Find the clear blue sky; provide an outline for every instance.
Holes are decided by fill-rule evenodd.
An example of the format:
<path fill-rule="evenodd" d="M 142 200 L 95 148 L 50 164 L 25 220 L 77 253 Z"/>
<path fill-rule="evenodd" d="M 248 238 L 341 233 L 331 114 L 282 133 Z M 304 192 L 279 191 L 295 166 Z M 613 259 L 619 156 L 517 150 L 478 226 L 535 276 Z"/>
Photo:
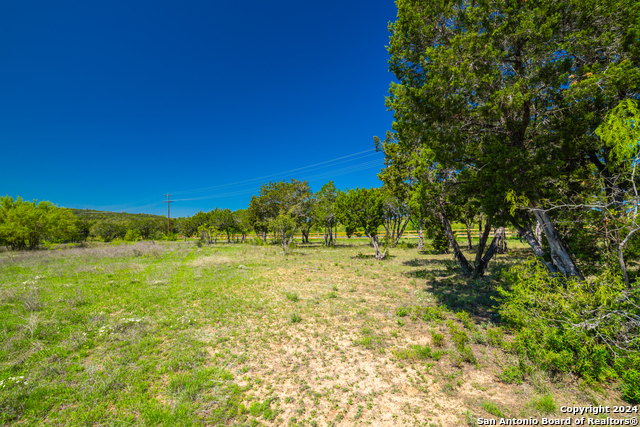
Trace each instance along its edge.
<path fill-rule="evenodd" d="M 396 19 L 396 9 L 393 1 L 255 1 L 233 2 L 211 1 L 21 1 L 0 1 L 0 137 L 3 161 L 0 170 L 0 194 L 50 201 L 66 207 L 167 214 L 162 194 L 173 193 L 172 216 L 185 216 L 219 207 L 245 208 L 263 181 L 289 179 L 309 180 L 313 191 L 332 178 L 339 188 L 380 186 L 376 174 L 382 165 L 382 154 L 373 152 L 373 135 L 383 136 L 393 121 L 383 102 L 393 76 L 387 69 L 388 22 Z"/>

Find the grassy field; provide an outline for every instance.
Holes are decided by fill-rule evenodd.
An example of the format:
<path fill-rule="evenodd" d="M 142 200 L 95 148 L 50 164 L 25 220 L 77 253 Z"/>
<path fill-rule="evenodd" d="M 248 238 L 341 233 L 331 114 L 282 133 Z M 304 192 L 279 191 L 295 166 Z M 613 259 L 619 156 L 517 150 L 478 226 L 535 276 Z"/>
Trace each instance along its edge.
<path fill-rule="evenodd" d="M 221 245 L 200 248 L 193 242 L 141 242 L 134 244 L 95 244 L 85 247 L 0 254 L 0 422 L 6 425 L 165 425 L 414 426 L 446 426 L 475 425 L 475 418 L 561 416 L 560 405 L 621 404 L 612 388 L 593 389 L 572 378 L 555 378 L 533 369 L 527 378 L 509 378 L 510 369 L 517 361 L 503 348 L 510 335 L 499 328 L 492 298 L 509 264 L 528 256 L 527 249 L 510 240 L 510 254 L 498 256 L 490 265 L 488 277 L 480 281 L 461 281 L 450 256 L 420 253 L 415 249 L 391 249 L 391 258 L 380 263 L 371 258 L 372 250 L 365 242 L 341 243 L 335 249 L 315 245 L 294 247 L 285 257 L 277 246 Z"/>

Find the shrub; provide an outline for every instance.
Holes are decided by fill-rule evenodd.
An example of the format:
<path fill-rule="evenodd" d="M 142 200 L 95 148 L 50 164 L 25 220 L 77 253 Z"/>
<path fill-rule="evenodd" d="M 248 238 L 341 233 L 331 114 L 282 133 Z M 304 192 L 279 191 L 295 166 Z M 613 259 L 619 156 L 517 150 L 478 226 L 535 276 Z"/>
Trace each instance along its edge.
<path fill-rule="evenodd" d="M 487 334 L 487 339 L 490 345 L 497 347 L 501 346 L 503 342 L 504 336 L 503 330 L 498 327 L 494 328 L 487 329 L 486 336 Z"/>
<path fill-rule="evenodd" d="M 445 234 L 442 230 L 438 229 L 433 239 L 432 244 L 434 251 L 438 253 L 448 253 L 449 247 L 449 243 L 448 239 Z"/>
<path fill-rule="evenodd" d="M 432 349 L 427 345 L 422 346 L 420 345 L 414 345 L 412 347 L 418 359 L 426 359 L 431 358 L 432 354 Z"/>
<path fill-rule="evenodd" d="M 636 369 L 638 365 L 630 363 L 625 360 L 638 360 L 637 355 L 640 348 L 640 314 L 639 291 L 635 289 L 627 294 L 624 283 L 619 275 L 608 272 L 587 281 L 581 281 L 550 276 L 542 263 L 534 259 L 521 266 L 512 269 L 514 280 L 511 291 L 499 288 L 502 299 L 500 313 L 503 319 L 515 329 L 515 340 L 508 347 L 520 356 L 527 358 L 542 369 L 558 372 L 571 372 L 581 376 L 589 383 L 600 382 L 610 378 L 621 377 L 623 394 L 628 401 L 639 399 L 640 377 Z"/>
<path fill-rule="evenodd" d="M 519 366 L 515 365 L 510 365 L 505 367 L 499 376 L 499 379 L 504 382 L 510 384 L 522 384 L 524 375 Z"/>
<path fill-rule="evenodd" d="M 468 312 L 464 311 L 462 311 L 456 313 L 456 317 L 463 323 L 466 328 L 470 330 L 474 330 L 475 329 L 475 325 Z"/>
<path fill-rule="evenodd" d="M 395 314 L 399 317 L 404 317 L 408 315 L 409 313 L 409 309 L 408 311 L 406 307 L 397 307 L 395 310 Z"/>
<path fill-rule="evenodd" d="M 434 331 L 431 332 L 433 346 L 442 347 L 444 344 L 444 338 L 445 338 L 443 334 L 437 333 Z"/>
<path fill-rule="evenodd" d="M 124 240 L 130 242 L 135 242 L 140 241 L 142 237 L 140 231 L 136 229 L 129 229 L 126 233 L 124 237 Z"/>
<path fill-rule="evenodd" d="M 447 317 L 445 316 L 446 310 L 441 306 L 436 307 L 426 307 L 422 310 L 421 315 L 422 319 L 426 321 L 437 320 L 443 320 Z"/>

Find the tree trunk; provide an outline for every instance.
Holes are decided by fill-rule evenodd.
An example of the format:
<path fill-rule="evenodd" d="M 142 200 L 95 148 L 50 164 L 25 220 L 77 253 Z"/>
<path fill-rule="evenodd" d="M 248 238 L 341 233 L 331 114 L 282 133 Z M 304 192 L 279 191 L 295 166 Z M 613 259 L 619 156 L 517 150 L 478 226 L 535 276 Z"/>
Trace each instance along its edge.
<path fill-rule="evenodd" d="M 504 227 L 499 227 L 496 231 L 493 239 L 487 251 L 481 259 L 477 262 L 474 271 L 474 277 L 482 277 L 488 264 L 489 260 L 499 251 L 500 241 L 505 237 L 505 231 Z M 490 234 L 486 231 L 489 227 L 488 222 L 487 222 L 484 235 Z M 482 254 L 479 251 L 478 256 Z"/>
<path fill-rule="evenodd" d="M 562 274 L 568 277 L 576 277 L 583 282 L 584 277 L 574 262 L 562 241 L 553 223 L 547 214 L 541 210 L 534 209 L 533 211 L 545 234 L 551 250 L 551 257 L 554 264 Z"/>
<path fill-rule="evenodd" d="M 535 226 L 535 239 L 539 242 L 540 246 L 542 243 L 542 227 L 540 223 L 541 222 L 536 221 Z"/>
<path fill-rule="evenodd" d="M 267 241 L 266 236 L 266 231 L 263 231 L 262 234 L 263 243 L 266 244 Z"/>
<path fill-rule="evenodd" d="M 386 257 L 388 249 L 385 249 L 384 253 L 381 253 L 379 249 L 379 245 L 377 235 L 370 235 L 365 229 L 365 232 L 369 238 L 375 250 L 375 257 L 378 261 L 382 260 Z"/>
<path fill-rule="evenodd" d="M 395 241 L 393 246 L 394 248 L 396 247 L 408 224 L 410 220 L 410 215 L 403 224 L 401 229 L 399 223 L 398 230 Z"/>
<path fill-rule="evenodd" d="M 475 261 L 475 265 L 478 266 L 482 260 L 482 256 L 486 246 L 486 243 L 490 234 L 491 226 L 488 219 L 487 220 L 484 227 L 484 231 L 480 238 L 479 243 L 476 254 Z M 482 229 L 482 224 L 480 224 L 480 229 Z"/>
<path fill-rule="evenodd" d="M 231 244 L 229 243 L 231 243 L 229 231 L 228 230 L 226 231 L 227 237 L 227 243 Z"/>
<path fill-rule="evenodd" d="M 471 251 L 473 249 L 472 244 L 472 240 L 470 226 L 471 226 L 470 222 L 468 218 L 465 218 L 465 222 L 467 234 L 468 244 L 468 249 Z"/>
<path fill-rule="evenodd" d="M 287 244 L 287 247 L 293 241 L 295 234 L 295 233 L 297 226 L 294 226 L 292 230 L 291 235 Z M 283 239 L 285 236 L 285 234 L 283 234 Z"/>
<path fill-rule="evenodd" d="M 423 225 L 423 221 L 421 218 L 419 221 L 419 228 L 418 232 L 419 236 L 418 246 L 417 248 L 418 250 L 422 250 L 424 247 L 424 242 Z"/>
<path fill-rule="evenodd" d="M 460 265 L 464 275 L 467 276 L 471 275 L 472 270 L 469 264 L 464 255 L 461 251 L 456 240 L 449 221 L 443 206 L 441 203 L 440 215 L 441 219 L 444 229 L 445 235 L 446 235 L 453 250 L 454 256 Z"/>
<path fill-rule="evenodd" d="M 521 226 L 514 224 L 519 233 L 527 242 L 533 251 L 535 256 L 543 262 L 547 268 L 550 273 L 554 274 L 558 272 L 557 268 L 553 264 L 546 261 L 544 259 L 545 252 L 540 243 L 536 238 L 535 234 L 532 229 L 531 223 L 525 223 L 525 225 Z"/>

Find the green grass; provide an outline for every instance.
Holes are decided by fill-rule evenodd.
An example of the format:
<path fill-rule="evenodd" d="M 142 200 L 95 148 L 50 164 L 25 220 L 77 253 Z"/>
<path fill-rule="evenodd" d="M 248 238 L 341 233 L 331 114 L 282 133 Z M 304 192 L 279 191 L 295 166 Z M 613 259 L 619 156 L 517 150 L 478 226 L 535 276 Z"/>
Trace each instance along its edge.
<path fill-rule="evenodd" d="M 496 404 L 492 402 L 483 402 L 482 404 L 482 408 L 488 413 L 497 417 L 503 418 L 505 417 L 504 413 L 500 410 Z"/>
<path fill-rule="evenodd" d="M 531 406 L 535 409 L 545 414 L 548 414 L 556 412 L 558 408 L 556 404 L 552 395 L 547 393 L 538 397 L 534 397 L 531 401 Z"/>
<path fill-rule="evenodd" d="M 0 252 L 0 383 L 0 425 L 276 425 L 326 425 L 376 424 L 383 418 L 387 424 L 428 425 L 437 413 L 448 417 L 445 407 L 410 404 L 415 413 L 403 404 L 434 397 L 428 372 L 460 370 L 448 359 L 482 340 L 472 338 L 485 329 L 477 328 L 474 320 L 492 307 L 478 305 L 472 315 L 459 314 L 463 309 L 451 305 L 478 304 L 484 300 L 470 297 L 464 283 L 453 279 L 444 262 L 451 256 L 421 254 L 413 248 L 396 248 L 390 260 L 375 262 L 365 241 L 341 242 L 334 250 L 317 245 L 299 245 L 283 256 L 280 247 L 269 245 L 215 245 L 199 247 L 193 242 L 94 244 L 87 248 L 57 249 L 18 253 Z M 486 331 L 488 353 L 499 351 L 508 337 L 494 326 Z M 395 386 L 398 382 L 425 394 L 409 398 Z M 461 290 L 464 301 L 449 296 Z M 486 387 L 510 386 L 498 381 Z M 428 337 L 430 345 L 417 345 Z M 417 367 L 406 371 L 405 364 Z"/>

